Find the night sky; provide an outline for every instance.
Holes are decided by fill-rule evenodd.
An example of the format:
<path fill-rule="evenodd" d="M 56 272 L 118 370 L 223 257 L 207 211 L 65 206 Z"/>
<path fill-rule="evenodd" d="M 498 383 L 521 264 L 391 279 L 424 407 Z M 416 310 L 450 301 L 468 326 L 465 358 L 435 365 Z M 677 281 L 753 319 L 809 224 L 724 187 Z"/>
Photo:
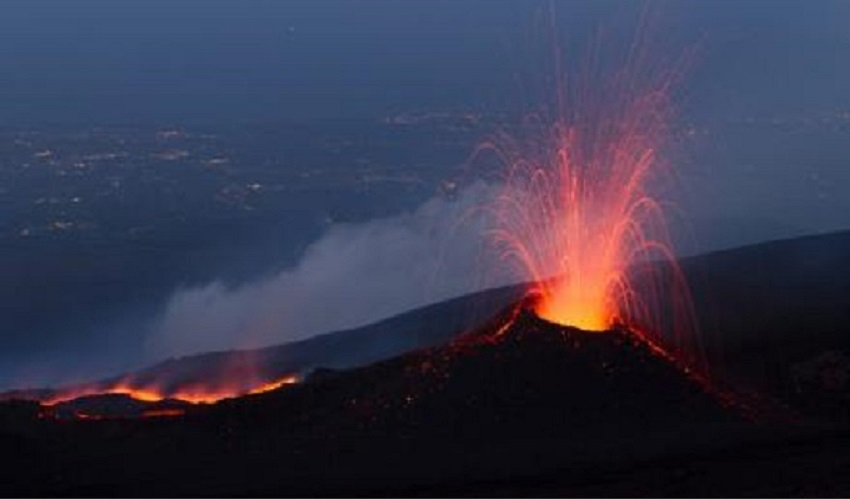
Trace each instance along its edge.
<path fill-rule="evenodd" d="M 292 121 L 379 115 L 389 110 L 443 107 L 496 108 L 517 100 L 515 79 L 518 63 L 531 58 L 541 16 L 550 3 L 541 1 L 468 0 L 265 1 L 179 0 L 10 0 L 3 3 L 0 19 L 0 93 L 4 98 L 0 123 L 84 123 Z M 698 118 L 732 114 L 826 110 L 850 106 L 850 70 L 844 62 L 850 55 L 850 5 L 840 0 L 810 1 L 756 0 L 734 1 L 649 2 L 657 13 L 656 36 L 663 41 L 699 47 L 694 70 L 687 83 L 684 110 Z M 560 32 L 577 37 L 599 23 L 618 29 L 617 22 L 644 7 L 633 2 L 615 1 L 587 2 L 555 1 Z"/>

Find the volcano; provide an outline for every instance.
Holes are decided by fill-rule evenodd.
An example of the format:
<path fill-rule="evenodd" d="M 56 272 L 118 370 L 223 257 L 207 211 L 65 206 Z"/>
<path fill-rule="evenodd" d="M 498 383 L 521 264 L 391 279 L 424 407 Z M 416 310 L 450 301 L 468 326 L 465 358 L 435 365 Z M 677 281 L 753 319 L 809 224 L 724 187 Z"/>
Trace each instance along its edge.
<path fill-rule="evenodd" d="M 484 327 L 457 337 L 444 346 L 420 350 L 359 369 L 347 371 L 319 370 L 302 386 L 257 397 L 229 400 L 209 410 L 211 416 L 224 412 L 231 418 L 238 414 L 255 423 L 262 422 L 264 415 L 274 415 L 269 422 L 296 430 L 303 421 L 313 428 L 386 433 L 426 432 L 455 438 L 479 434 L 510 433 L 572 436 L 570 447 L 578 445 L 589 432 L 596 446 L 607 440 L 621 444 L 623 436 L 705 422 L 724 424 L 743 421 L 742 408 L 682 370 L 665 353 L 627 329 L 589 332 L 543 320 L 529 310 L 508 308 Z M 305 408 L 295 416 L 285 408 Z M 268 411 L 270 405 L 277 405 L 276 411 Z"/>
<path fill-rule="evenodd" d="M 723 333 L 709 347 L 725 346 L 725 365 L 715 365 L 764 392 L 795 404 L 792 413 L 805 412 L 805 420 L 781 420 L 753 412 L 749 392 L 729 394 L 683 370 L 676 361 L 626 328 L 590 332 L 545 321 L 527 308 L 517 308 L 517 290 L 499 290 L 431 306 L 371 326 L 265 351 L 270 368 L 289 373 L 293 359 L 301 359 L 300 383 L 208 404 L 164 401 L 141 402 L 124 395 L 97 395 L 63 403 L 64 412 L 96 411 L 101 418 L 39 418 L 45 408 L 36 401 L 5 401 L 0 411 L 0 493 L 7 495 L 86 496 L 442 496 L 616 496 L 835 495 L 850 491 L 845 472 L 850 459 L 850 437 L 841 421 L 823 419 L 846 414 L 846 392 L 832 386 L 810 389 L 823 378 L 816 373 L 798 389 L 791 383 L 798 361 L 819 360 L 824 352 L 845 351 L 848 272 L 844 257 L 850 246 L 850 232 L 747 247 L 683 260 L 701 310 L 711 311 L 702 328 Z M 178 372 L 201 380 L 227 352 L 169 361 L 140 372 L 161 377 Z M 349 345 L 363 345 L 360 351 L 345 352 Z"/>
<path fill-rule="evenodd" d="M 215 495 L 367 494 L 450 488 L 460 484 L 483 484 L 508 477 L 532 477 L 542 471 L 569 469 L 571 477 L 595 463 L 621 464 L 685 450 L 709 449 L 746 431 L 751 425 L 734 403 L 730 405 L 628 330 L 589 332 L 550 323 L 523 309 L 518 315 L 510 307 L 482 328 L 470 331 L 441 346 L 423 349 L 363 367 L 346 370 L 316 370 L 302 383 L 260 394 L 224 400 L 214 405 L 193 406 L 179 416 L 150 420 L 18 420 L 24 445 L 17 443 L 44 466 L 3 477 L 6 489 L 56 495 Z"/>

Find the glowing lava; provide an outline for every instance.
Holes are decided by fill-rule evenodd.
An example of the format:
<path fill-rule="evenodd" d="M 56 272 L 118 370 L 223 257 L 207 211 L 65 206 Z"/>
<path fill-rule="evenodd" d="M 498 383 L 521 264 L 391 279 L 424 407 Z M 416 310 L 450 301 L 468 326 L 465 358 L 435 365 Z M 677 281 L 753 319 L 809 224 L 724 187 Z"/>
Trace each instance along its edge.
<path fill-rule="evenodd" d="M 669 90 L 676 74 L 655 70 L 637 43 L 610 67 L 583 66 L 569 86 L 558 65 L 554 104 L 545 112 L 528 117 L 518 131 L 500 133 L 477 149 L 475 158 L 494 152 L 503 170 L 503 190 L 488 210 L 494 223 L 489 233 L 503 260 L 518 269 L 522 278 L 532 282 L 533 308 L 537 315 L 549 321 L 590 331 L 605 331 L 617 325 L 633 326 L 637 330 L 653 333 L 647 338 L 663 347 L 689 367 L 700 363 L 692 305 L 688 288 L 671 249 L 666 220 L 667 204 L 660 199 L 673 174 L 664 157 L 670 134 Z"/>
<path fill-rule="evenodd" d="M 271 381 L 263 384 L 250 390 L 247 394 L 251 395 L 264 393 L 272 391 L 280 388 L 284 386 L 294 384 L 298 382 L 298 378 L 294 375 L 290 375 L 285 377 L 281 379 Z"/>
<path fill-rule="evenodd" d="M 60 390 L 54 396 L 40 401 L 43 405 L 50 406 L 82 397 L 111 394 L 125 395 L 137 400 L 147 402 L 157 402 L 169 399 L 174 399 L 195 404 L 208 403 L 214 403 L 223 399 L 269 392 L 285 386 L 297 383 L 300 379 L 295 375 L 289 375 L 246 388 L 238 384 L 234 384 L 227 386 L 211 386 L 193 385 L 168 391 L 156 387 L 152 385 L 138 385 L 129 380 L 124 380 L 111 385 L 103 385 L 99 384 L 72 388 L 67 390 Z"/>
<path fill-rule="evenodd" d="M 505 189 L 497 201 L 497 227 L 491 234 L 504 251 L 503 256 L 519 263 L 535 284 L 536 313 L 549 321 L 593 331 L 606 330 L 635 311 L 628 310 L 636 304 L 628 273 L 631 265 L 660 256 L 667 259 L 671 254 L 664 231 L 662 207 L 645 189 L 658 161 L 656 143 L 650 133 L 658 129 L 642 120 L 634 124 L 626 122 L 612 130 L 597 131 L 559 122 L 553 126 L 543 148 L 552 152 L 530 159 L 515 158 L 503 152 L 511 165 Z M 605 137 L 605 144 L 589 145 L 583 142 L 600 140 Z"/>

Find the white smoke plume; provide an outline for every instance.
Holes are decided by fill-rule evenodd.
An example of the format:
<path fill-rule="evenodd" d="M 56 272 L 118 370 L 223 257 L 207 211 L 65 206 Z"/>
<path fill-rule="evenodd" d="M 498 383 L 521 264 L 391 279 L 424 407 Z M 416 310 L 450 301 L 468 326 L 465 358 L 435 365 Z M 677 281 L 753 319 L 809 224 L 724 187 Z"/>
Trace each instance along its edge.
<path fill-rule="evenodd" d="M 332 226 L 325 235 L 308 247 L 298 264 L 292 268 L 259 281 L 230 288 L 217 281 L 202 287 L 178 290 L 171 299 L 149 342 L 150 354 L 154 357 L 275 344 L 304 338 L 331 331 L 364 325 L 418 307 L 485 288 L 516 282 L 509 269 L 502 268 L 488 247 L 485 216 L 478 208 L 489 202 L 498 190 L 493 186 L 476 183 L 454 199 L 435 197 L 411 212 L 363 223 Z"/>

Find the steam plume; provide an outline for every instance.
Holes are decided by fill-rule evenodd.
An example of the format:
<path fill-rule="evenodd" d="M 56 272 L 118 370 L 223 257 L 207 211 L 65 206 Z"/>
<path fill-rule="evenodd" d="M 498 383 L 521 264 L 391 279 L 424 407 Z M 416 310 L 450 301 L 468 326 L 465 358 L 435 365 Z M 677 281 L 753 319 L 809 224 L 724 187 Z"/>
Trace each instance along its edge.
<path fill-rule="evenodd" d="M 149 342 L 150 354 L 155 357 L 281 343 L 331 331 L 364 325 L 417 307 L 477 290 L 514 281 L 509 270 L 500 270 L 486 250 L 484 214 L 474 209 L 489 201 L 497 190 L 492 185 L 476 184 L 466 189 L 455 199 L 433 198 L 411 212 L 365 223 L 336 225 L 309 247 L 297 265 L 280 273 L 252 283 L 230 288 L 218 281 L 201 287 L 178 290 L 171 299 Z M 486 278 L 482 280 L 481 269 L 487 269 Z"/>

